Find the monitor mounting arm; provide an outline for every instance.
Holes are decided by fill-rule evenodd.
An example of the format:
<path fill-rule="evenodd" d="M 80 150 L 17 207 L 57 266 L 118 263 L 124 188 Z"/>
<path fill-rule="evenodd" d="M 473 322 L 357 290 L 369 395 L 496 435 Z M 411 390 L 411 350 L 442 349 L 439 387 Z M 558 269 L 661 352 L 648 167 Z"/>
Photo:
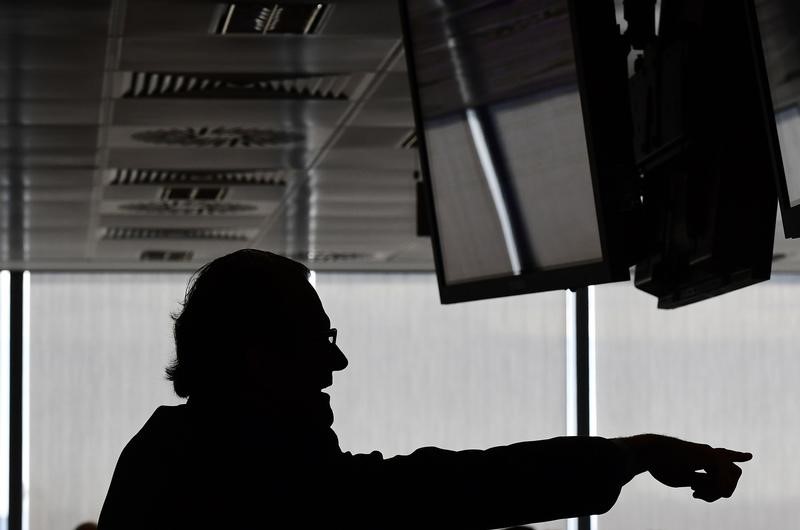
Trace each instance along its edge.
<path fill-rule="evenodd" d="M 657 0 L 624 0 L 624 15 L 629 24 L 624 38 L 630 49 L 638 52 L 629 84 L 629 91 L 634 129 L 634 148 L 636 164 L 642 173 L 649 173 L 682 156 L 690 142 L 691 116 L 685 112 L 692 96 L 688 88 L 698 64 L 692 59 L 694 44 L 702 35 L 702 19 L 706 0 L 661 0 L 660 23 L 657 28 Z"/>

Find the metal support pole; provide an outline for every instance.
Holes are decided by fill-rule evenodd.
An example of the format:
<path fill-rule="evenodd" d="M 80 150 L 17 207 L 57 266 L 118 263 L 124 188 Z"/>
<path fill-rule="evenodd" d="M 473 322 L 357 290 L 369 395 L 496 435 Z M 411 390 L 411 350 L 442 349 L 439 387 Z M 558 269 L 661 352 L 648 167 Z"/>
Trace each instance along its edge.
<path fill-rule="evenodd" d="M 589 322 L 589 299 L 588 288 L 582 288 L 576 291 L 576 364 L 577 386 L 577 436 L 590 436 L 590 370 L 589 359 L 590 355 Z"/>
<path fill-rule="evenodd" d="M 575 319 L 576 343 L 576 379 L 577 401 L 577 436 L 590 436 L 590 332 L 589 293 L 586 287 L 576 290 Z M 591 517 L 586 516 L 578 518 L 578 530 L 591 530 Z"/>

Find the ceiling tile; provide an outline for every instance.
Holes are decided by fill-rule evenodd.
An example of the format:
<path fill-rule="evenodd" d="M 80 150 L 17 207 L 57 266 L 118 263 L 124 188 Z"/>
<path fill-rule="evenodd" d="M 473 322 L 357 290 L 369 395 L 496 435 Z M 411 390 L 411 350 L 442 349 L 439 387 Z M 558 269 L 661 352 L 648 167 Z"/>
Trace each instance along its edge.
<path fill-rule="evenodd" d="M 14 32 L 30 37 L 37 36 L 67 36 L 71 37 L 93 35 L 104 36 L 107 32 L 110 1 L 96 2 L 88 2 L 84 1 L 58 4 L 51 2 L 46 4 L 38 3 L 34 0 L 29 0 L 23 4 L 19 3 L 5 12 L 0 10 L 0 32 L 4 35 Z"/>
<path fill-rule="evenodd" d="M 411 96 L 408 75 L 404 72 L 388 72 L 381 83 L 373 94 L 371 100 L 397 99 L 406 100 L 407 104 L 411 105 Z"/>
<path fill-rule="evenodd" d="M 230 72 L 289 73 L 342 73 L 374 71 L 397 43 L 397 39 L 366 39 L 314 36 L 275 36 L 212 36 L 173 38 L 130 38 L 124 40 L 120 62 L 120 69 L 135 71 Z"/>
<path fill-rule="evenodd" d="M 15 90 L 17 98 L 29 100 L 50 99 L 99 99 L 102 93 L 103 75 L 101 71 L 41 70 L 26 70 L 11 73 L 0 69 L 0 99 L 10 98 L 12 84 L 17 82 L 18 86 Z"/>
<path fill-rule="evenodd" d="M 293 126 L 264 124 L 248 126 L 219 124 L 210 120 L 201 126 L 112 127 L 108 130 L 107 145 L 112 149 L 137 148 L 147 148 L 171 150 L 203 149 L 245 151 L 267 149 L 287 150 L 296 149 L 315 151 L 319 149 L 328 141 L 333 129 L 320 126 L 312 127 L 301 124 Z"/>
<path fill-rule="evenodd" d="M 0 149 L 8 149 L 14 146 L 19 148 L 35 150 L 53 148 L 65 148 L 94 149 L 97 144 L 98 127 L 89 125 L 49 125 L 47 126 L 0 126 Z"/>
<path fill-rule="evenodd" d="M 91 168 L 53 168 L 41 167 L 39 168 L 21 168 L 18 175 L 24 187 L 28 187 L 32 188 L 39 187 L 70 187 L 87 188 L 91 187 L 94 181 L 95 173 L 95 169 Z M 0 166 L 0 186 L 9 186 L 9 176 L 8 171 L 4 168 Z"/>
<path fill-rule="evenodd" d="M 402 143 L 414 130 L 407 127 L 348 127 L 343 130 L 336 143 L 335 148 L 400 148 Z"/>
<path fill-rule="evenodd" d="M 96 162 L 96 153 L 94 149 L 58 148 L 52 148 L 48 149 L 25 149 L 21 151 L 17 150 L 0 149 L 0 159 L 11 160 L 16 166 L 23 167 L 52 167 L 79 168 L 91 167 Z"/>
<path fill-rule="evenodd" d="M 410 129 L 414 127 L 414 118 L 411 100 L 376 100 L 374 99 L 367 102 L 356 117 L 351 123 L 352 126 L 398 127 L 406 127 Z"/>
<path fill-rule="evenodd" d="M 23 68 L 27 70 L 46 69 L 63 70 L 68 69 L 73 70 L 100 71 L 104 70 L 107 39 L 105 34 L 101 35 L 85 37 L 63 36 L 20 35 L 17 42 L 6 40 L 5 45 L 0 48 L 0 70 L 12 71 L 16 68 Z"/>
<path fill-rule="evenodd" d="M 286 169 L 306 169 L 313 155 L 301 149 L 280 150 L 276 149 L 229 149 L 199 148 L 169 149 L 127 148 L 110 150 L 108 164 L 112 167 L 142 167 L 162 169 L 194 169 L 205 170 L 220 169 L 224 170 L 239 169 L 279 170 Z"/>
<path fill-rule="evenodd" d="M 100 100 L 47 100 L 25 101 L 1 100 L 0 105 L 0 125 L 10 125 L 10 115 L 16 116 L 14 124 L 29 125 L 97 125 L 100 115 Z"/>
<path fill-rule="evenodd" d="M 412 174 L 418 166 L 417 161 L 417 152 L 413 150 L 391 149 L 376 149 L 355 148 L 351 149 L 334 149 L 328 152 L 316 167 L 320 169 L 330 170 L 359 169 L 371 168 L 382 171 L 396 171 L 405 170 Z"/>
<path fill-rule="evenodd" d="M 270 101 L 248 100 L 160 99 L 145 100 L 120 99 L 115 102 L 113 121 L 114 125 L 133 125 L 137 126 L 154 125 L 191 126 L 249 125 L 291 127 L 305 127 L 310 125 L 331 126 L 337 123 L 350 105 L 347 101 L 304 101 L 282 100 Z"/>

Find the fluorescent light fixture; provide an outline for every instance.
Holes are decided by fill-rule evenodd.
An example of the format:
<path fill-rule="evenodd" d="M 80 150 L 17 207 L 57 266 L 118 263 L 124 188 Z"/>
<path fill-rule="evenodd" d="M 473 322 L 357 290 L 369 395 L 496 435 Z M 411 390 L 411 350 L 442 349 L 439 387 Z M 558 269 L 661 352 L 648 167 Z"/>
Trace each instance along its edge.
<path fill-rule="evenodd" d="M 303 33 L 308 34 L 319 16 L 324 7 L 324 4 L 317 4 L 314 11 L 310 17 L 304 29 Z"/>
<path fill-rule="evenodd" d="M 231 4 L 228 8 L 226 16 L 221 33 L 226 34 L 228 30 L 235 8 L 235 4 Z"/>

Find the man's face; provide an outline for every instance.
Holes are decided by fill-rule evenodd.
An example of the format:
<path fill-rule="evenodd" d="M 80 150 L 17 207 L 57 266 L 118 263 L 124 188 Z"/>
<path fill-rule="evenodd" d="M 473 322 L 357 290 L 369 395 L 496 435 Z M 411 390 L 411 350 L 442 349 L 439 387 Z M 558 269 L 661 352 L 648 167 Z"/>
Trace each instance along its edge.
<path fill-rule="evenodd" d="M 248 397 L 266 406 L 305 418 L 309 416 L 325 416 L 317 419 L 330 425 L 332 421 L 328 395 L 322 391 L 333 384 L 333 372 L 344 369 L 349 362 L 338 347 L 331 343 L 331 323 L 316 292 L 308 282 L 304 282 L 280 303 L 285 309 L 281 326 L 269 326 L 275 330 L 275 337 L 264 337 L 264 346 L 256 345 L 248 350 L 245 377 L 249 379 L 248 387 L 255 390 L 255 395 Z"/>

